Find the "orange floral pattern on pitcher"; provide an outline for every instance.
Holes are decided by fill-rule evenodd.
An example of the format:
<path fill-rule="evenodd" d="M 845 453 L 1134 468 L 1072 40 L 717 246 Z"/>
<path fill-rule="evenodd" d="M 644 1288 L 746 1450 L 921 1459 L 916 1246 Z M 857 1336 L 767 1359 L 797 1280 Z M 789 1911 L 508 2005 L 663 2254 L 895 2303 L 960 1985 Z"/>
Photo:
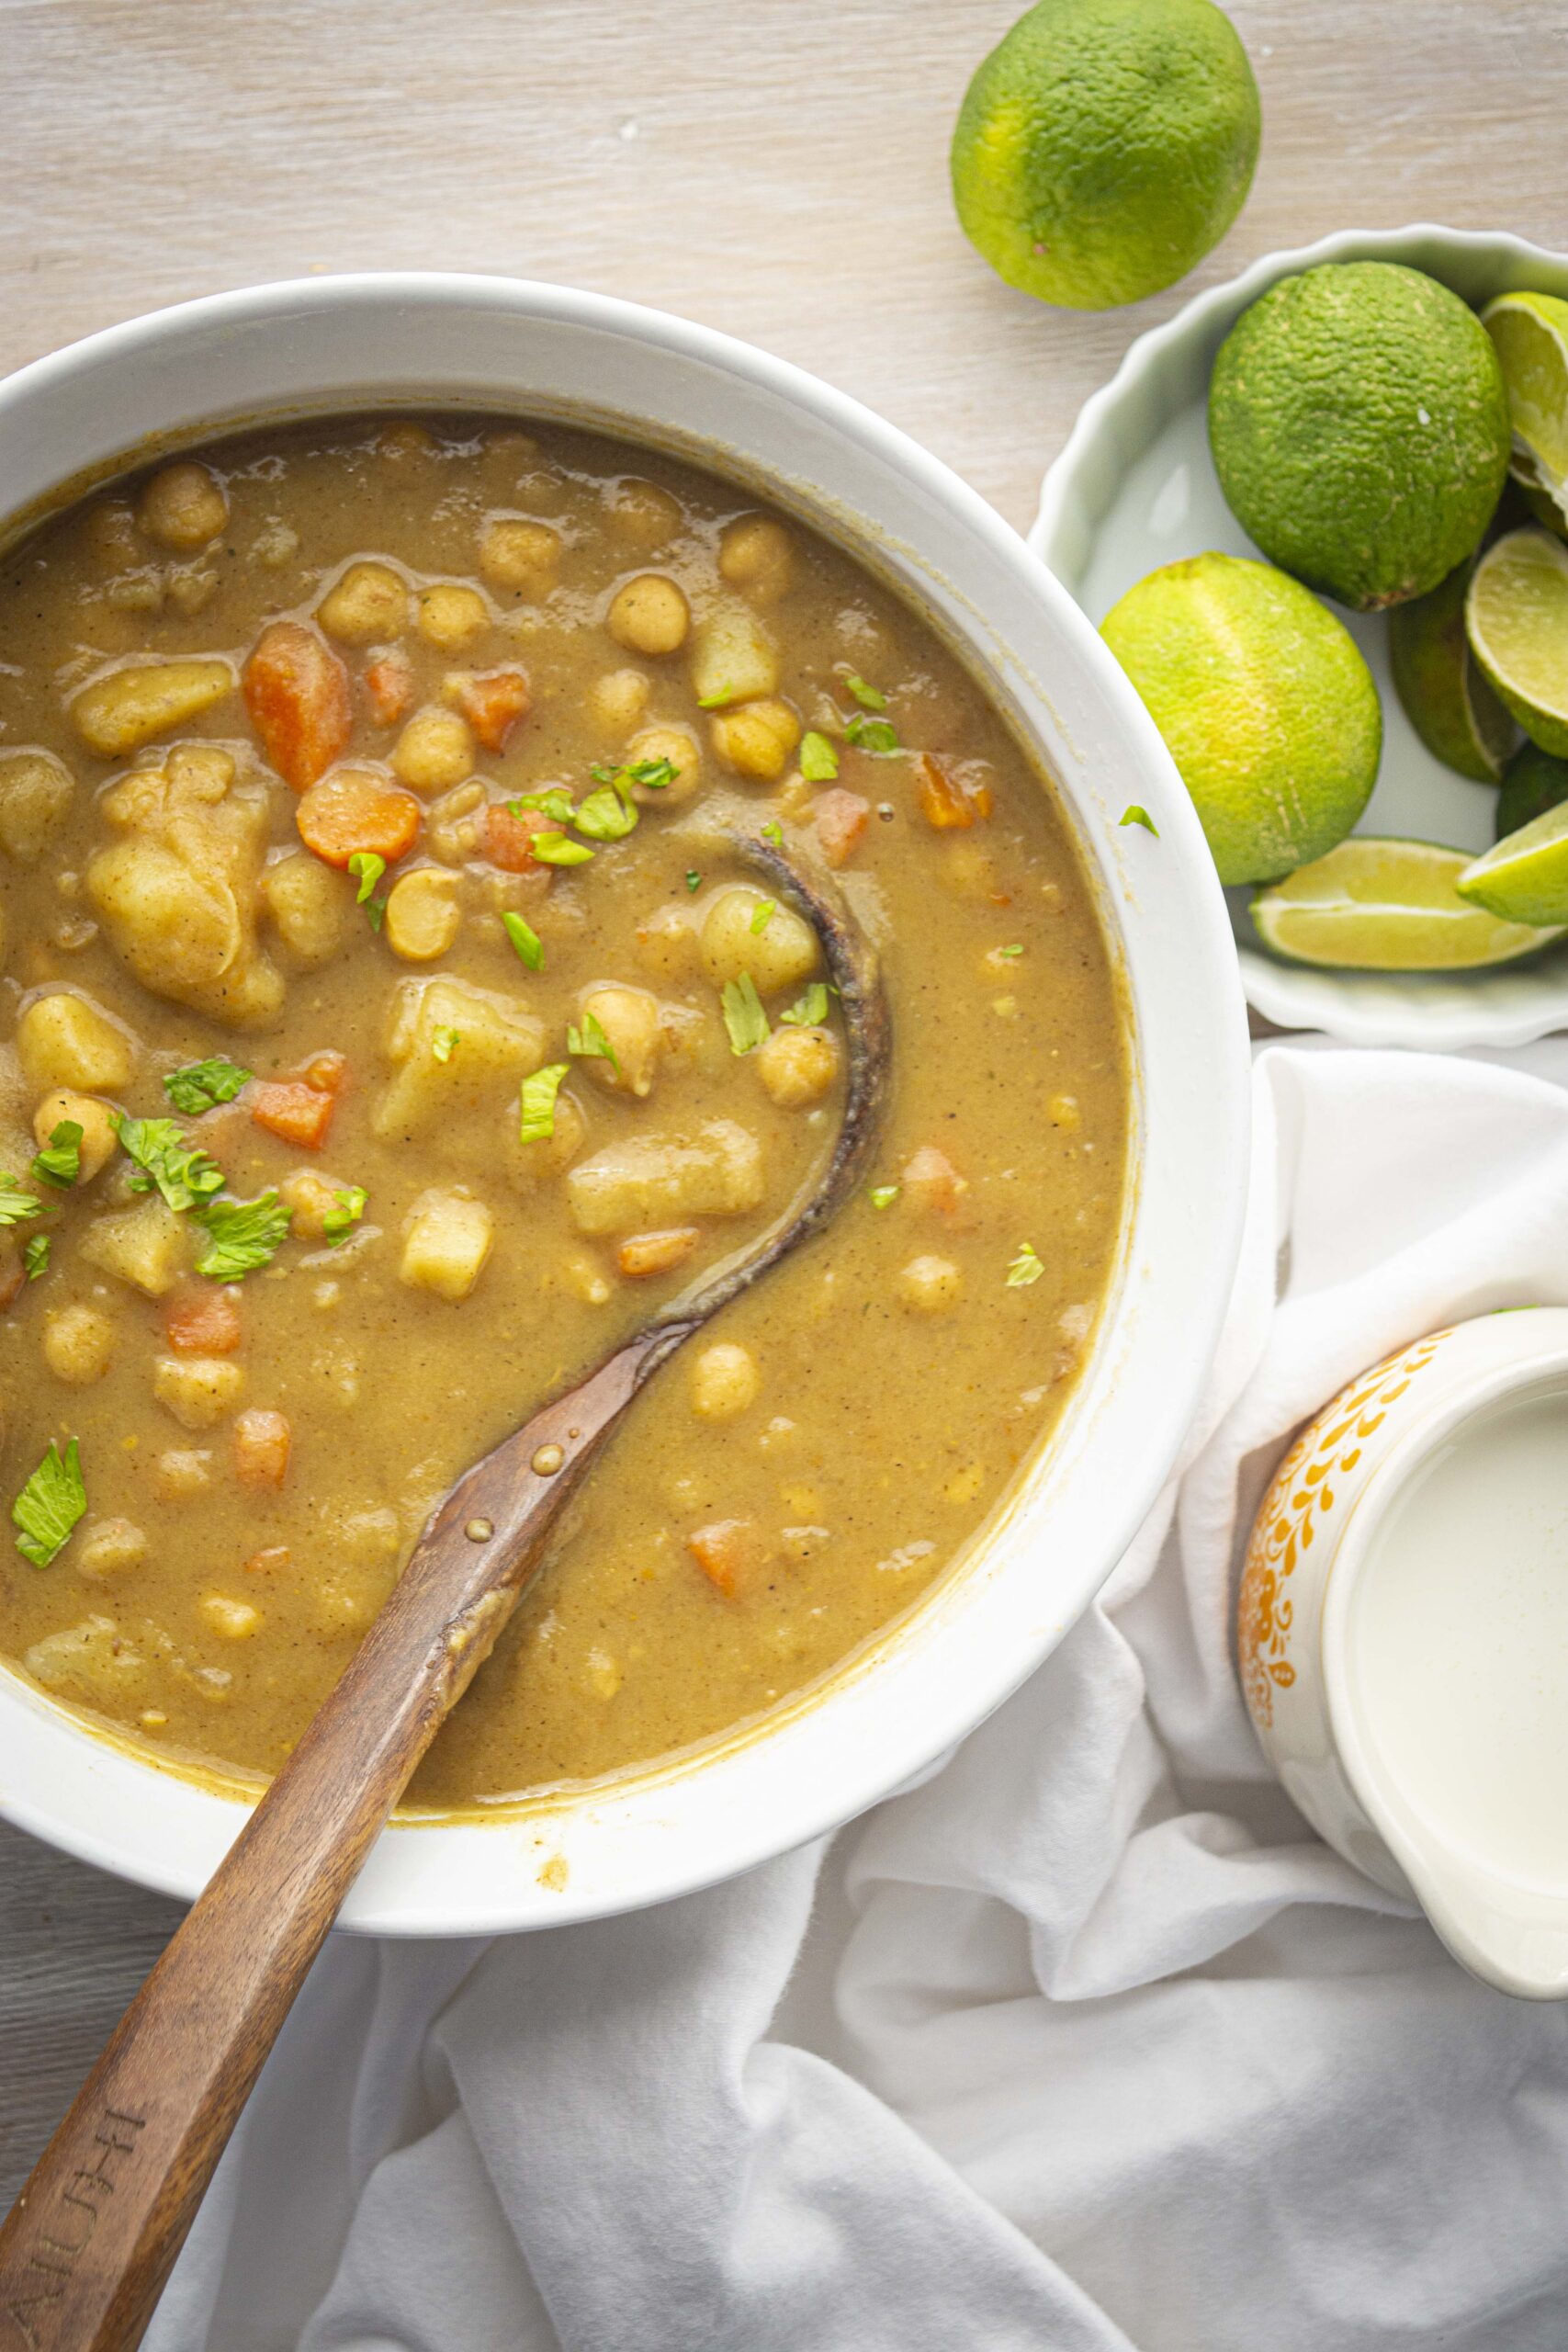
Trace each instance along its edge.
<path fill-rule="evenodd" d="M 1284 1457 L 1258 1509 L 1245 1556 L 1238 1603 L 1238 1660 L 1245 1696 L 1260 1730 L 1271 1726 L 1276 1690 L 1290 1689 L 1297 1676 L 1289 1656 L 1295 1612 L 1288 1586 L 1298 1561 L 1317 1538 L 1337 1492 L 1336 1478 L 1355 1470 L 1364 1447 L 1449 1334 L 1440 1330 L 1388 1357 L 1352 1382 L 1310 1423 Z"/>

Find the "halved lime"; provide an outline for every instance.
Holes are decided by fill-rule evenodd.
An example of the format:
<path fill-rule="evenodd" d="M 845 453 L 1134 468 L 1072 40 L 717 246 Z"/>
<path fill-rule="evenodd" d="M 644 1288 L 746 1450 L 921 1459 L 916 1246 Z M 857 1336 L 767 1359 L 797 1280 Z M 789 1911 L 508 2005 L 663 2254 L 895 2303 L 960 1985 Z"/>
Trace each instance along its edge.
<path fill-rule="evenodd" d="M 1500 841 L 1464 869 L 1456 886 L 1463 898 L 1511 924 L 1568 926 L 1568 802 L 1550 808 Z"/>
<path fill-rule="evenodd" d="M 1400 971 L 1454 970 L 1505 962 L 1541 948 L 1549 935 L 1539 929 L 1498 919 L 1459 896 L 1455 882 L 1467 865 L 1466 853 L 1426 842 L 1380 837 L 1353 837 L 1258 895 L 1251 903 L 1252 919 L 1267 945 L 1294 960 L 1321 966 Z"/>
<path fill-rule="evenodd" d="M 1392 672 L 1401 703 L 1420 741 L 1442 763 L 1473 781 L 1497 784 L 1517 737 L 1515 723 L 1482 673 L 1471 651 L 1465 631 L 1464 610 L 1470 567 L 1466 562 L 1430 593 L 1393 608 L 1389 616 L 1389 645 Z"/>
<path fill-rule="evenodd" d="M 1556 296 L 1517 291 L 1495 299 L 1481 315 L 1496 348 L 1503 369 L 1513 430 L 1550 478 L 1546 488 L 1568 476 L 1568 302 Z"/>
<path fill-rule="evenodd" d="M 1470 643 L 1488 680 L 1534 742 L 1560 756 L 1568 756 L 1568 548 L 1543 530 L 1529 526 L 1500 537 L 1478 560 L 1466 598 L 1466 626 Z"/>

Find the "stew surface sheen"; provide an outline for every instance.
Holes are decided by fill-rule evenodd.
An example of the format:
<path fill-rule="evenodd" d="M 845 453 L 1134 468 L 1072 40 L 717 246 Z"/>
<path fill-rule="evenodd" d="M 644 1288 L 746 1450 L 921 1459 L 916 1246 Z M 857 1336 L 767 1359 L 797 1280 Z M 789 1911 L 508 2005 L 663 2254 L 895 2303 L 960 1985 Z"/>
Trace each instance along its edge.
<path fill-rule="evenodd" d="M 569 429 L 439 415 L 328 421 L 238 437 L 112 483 L 13 550 L 0 569 L 0 893 L 6 1045 L 0 1048 L 0 1477 L 20 1517 L 0 1546 L 0 1650 L 50 1691 L 181 1761 L 264 1774 L 285 1758 L 389 1589 L 434 1500 L 468 1464 L 697 1277 L 781 1217 L 830 1148 L 841 1106 L 841 1035 L 811 932 L 751 881 L 725 842 L 738 798 L 795 855 L 825 859 L 882 955 L 895 1025 L 895 1085 L 875 1180 L 833 1229 L 715 1320 L 641 1398 L 412 1790 L 413 1802 L 455 1808 L 636 1767 L 760 1716 L 847 1658 L 945 1571 L 1064 1408 L 1110 1275 L 1125 1183 L 1127 1080 L 1119 999 L 1088 886 L 1053 797 L 977 687 L 929 627 L 843 552 L 694 468 Z"/>

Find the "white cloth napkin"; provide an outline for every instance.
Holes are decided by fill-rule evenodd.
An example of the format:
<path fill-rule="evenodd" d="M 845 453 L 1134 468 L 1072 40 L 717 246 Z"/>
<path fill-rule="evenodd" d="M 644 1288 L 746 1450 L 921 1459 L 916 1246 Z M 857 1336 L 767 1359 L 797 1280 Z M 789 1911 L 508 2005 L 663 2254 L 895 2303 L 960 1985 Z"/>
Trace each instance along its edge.
<path fill-rule="evenodd" d="M 1232 1668 L 1229 1622 L 1238 1547 L 1265 1479 L 1292 1430 L 1356 1371 L 1423 1329 L 1503 1305 L 1568 1302 L 1568 1093 L 1512 1069 L 1418 1057 L 1272 1047 L 1259 1057 L 1251 1213 L 1231 1317 L 1188 1462 L 1095 1605 L 1032 1681 L 929 1781 L 830 1841 L 655 1913 L 483 1945 L 331 1942 L 262 2081 L 148 2337 L 160 2352 L 1563 2352 L 1568 2321 L 1568 2015 L 1507 1999 L 1465 1976 L 1415 1917 L 1325 1849 L 1280 1793 L 1253 1739 Z"/>

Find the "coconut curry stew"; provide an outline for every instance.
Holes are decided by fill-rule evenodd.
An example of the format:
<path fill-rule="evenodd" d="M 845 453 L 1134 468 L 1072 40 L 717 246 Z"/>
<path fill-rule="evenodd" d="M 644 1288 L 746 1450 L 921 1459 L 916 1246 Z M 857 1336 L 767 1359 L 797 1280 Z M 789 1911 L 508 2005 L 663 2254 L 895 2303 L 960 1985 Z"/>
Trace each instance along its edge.
<path fill-rule="evenodd" d="M 813 931 L 727 853 L 722 813 L 736 803 L 794 857 L 825 861 L 881 952 L 895 1022 L 894 1091 L 874 1180 L 822 1237 L 708 1326 L 641 1398 L 412 1792 L 450 1807 L 634 1766 L 755 1718 L 844 1659 L 942 1574 L 1061 1412 L 1110 1275 L 1124 1191 L 1127 1082 L 1117 995 L 1090 893 L 1062 819 L 1003 724 L 928 627 L 842 553 L 709 476 L 586 435 L 442 417 L 321 424 L 237 438 L 112 484 L 14 548 L 0 571 L 0 1476 L 12 1521 L 0 1545 L 0 1651 L 46 1690 L 180 1761 L 264 1774 L 286 1756 L 390 1588 L 434 1499 L 474 1459 L 692 1282 L 781 1218 L 832 1146 L 840 1118 L 843 1037 Z"/>

